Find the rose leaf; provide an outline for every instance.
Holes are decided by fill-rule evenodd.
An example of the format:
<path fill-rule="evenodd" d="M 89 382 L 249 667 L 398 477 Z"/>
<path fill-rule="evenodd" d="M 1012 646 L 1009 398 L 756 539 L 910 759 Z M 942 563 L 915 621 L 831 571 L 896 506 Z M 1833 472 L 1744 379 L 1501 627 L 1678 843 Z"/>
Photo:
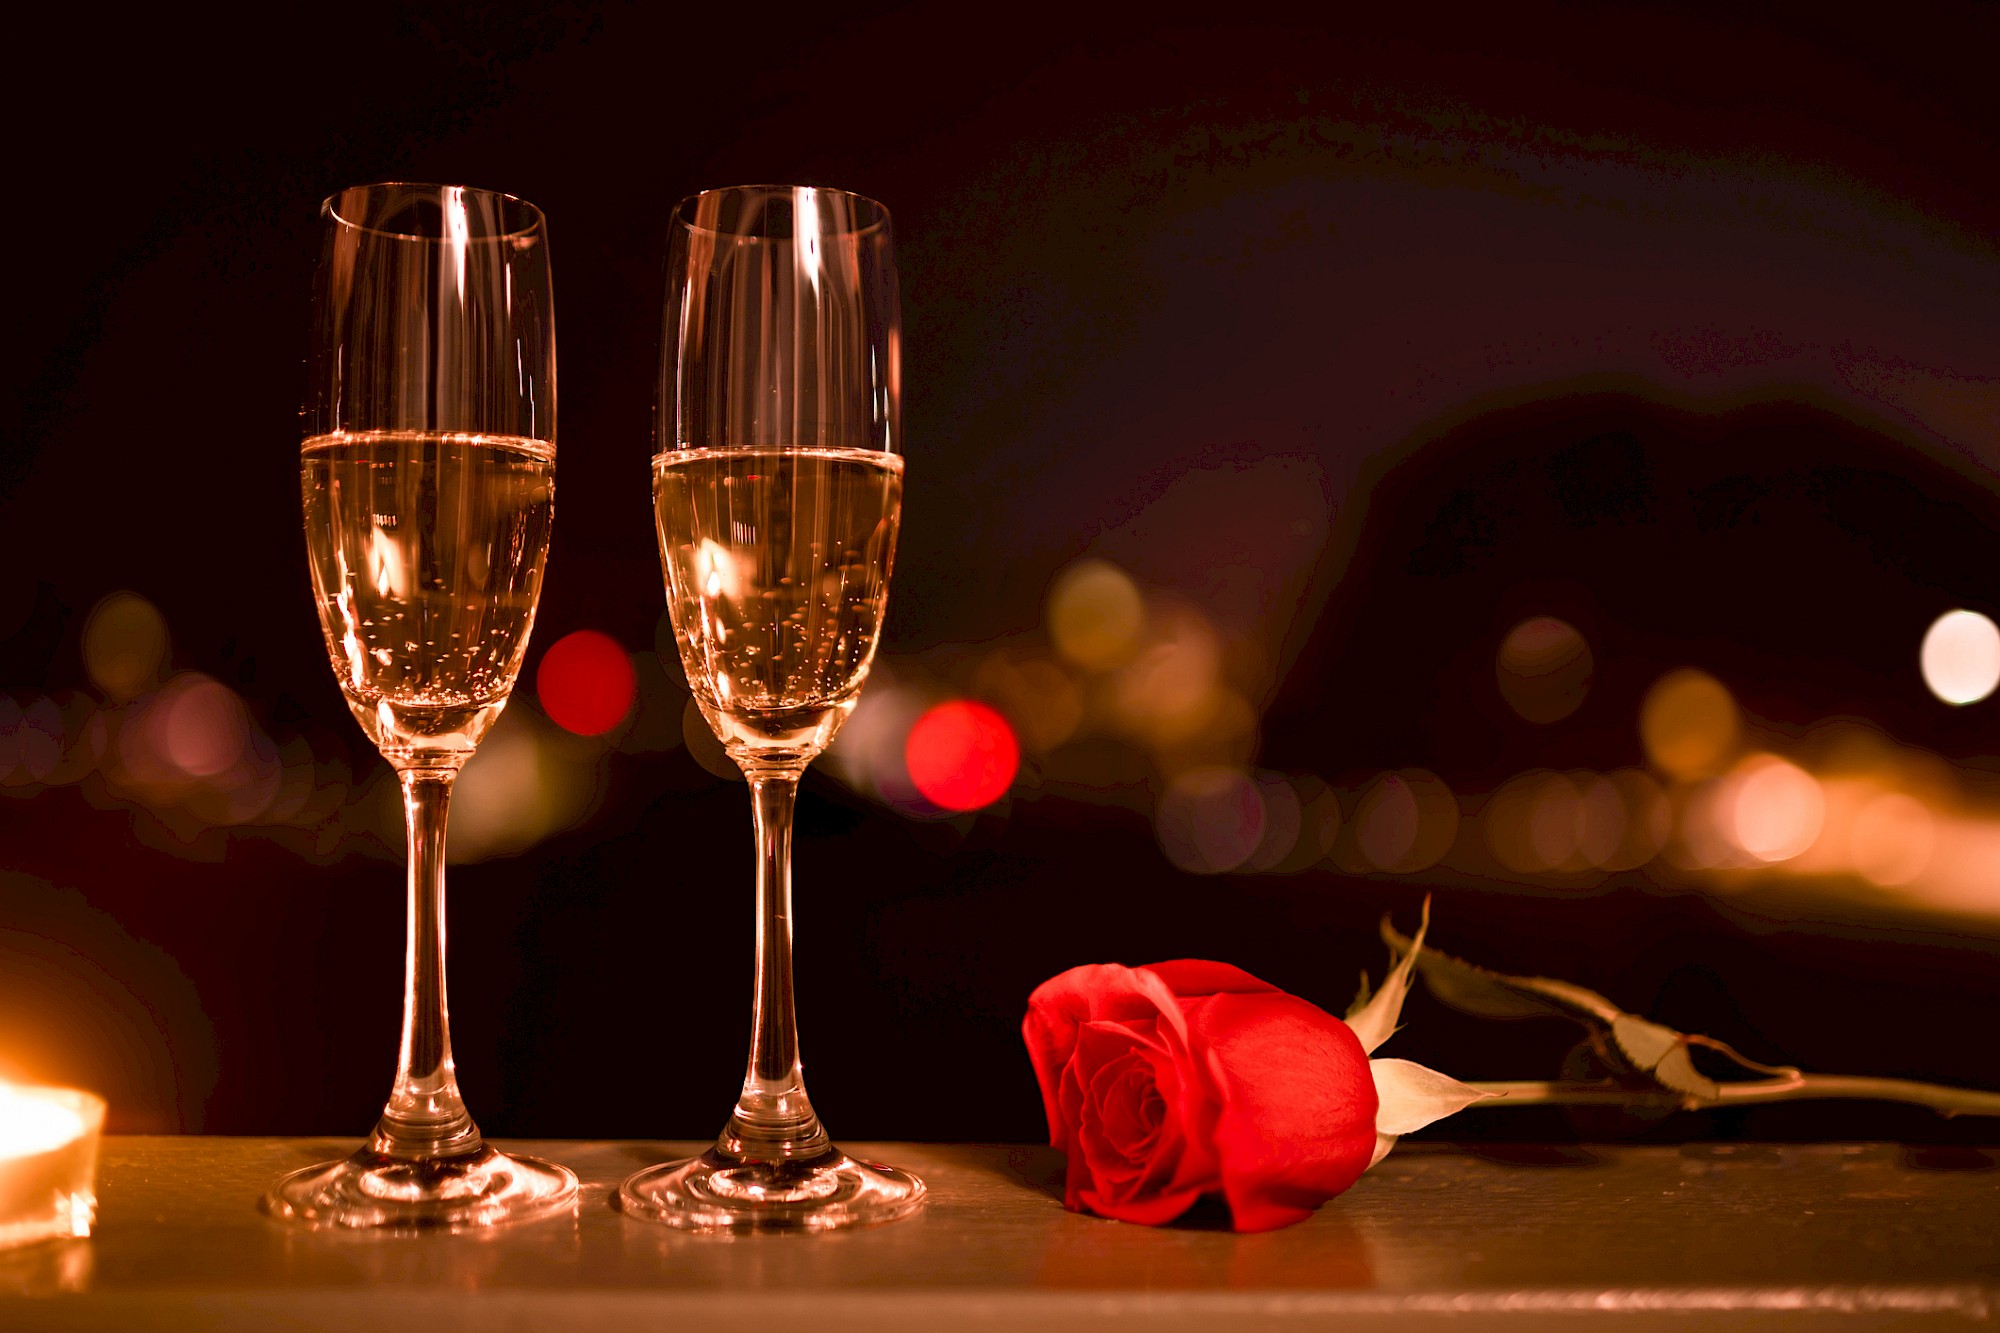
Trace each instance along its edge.
<path fill-rule="evenodd" d="M 1550 978 L 1514 976 L 1491 971 L 1432 949 L 1424 952 L 1417 964 L 1432 992 L 1447 1004 L 1478 1017 L 1517 1018 L 1550 1014 L 1569 1017 L 1587 1025 L 1610 1025 L 1623 1012 L 1607 998 L 1578 985 Z M 1380 934 L 1393 950 L 1407 949 L 1412 942 L 1398 934 L 1385 918 Z"/>
<path fill-rule="evenodd" d="M 1689 1055 L 1687 1038 L 1678 1031 L 1629 1014 L 1620 1014 L 1611 1025 L 1612 1038 L 1619 1050 L 1638 1072 L 1646 1074 L 1668 1090 L 1704 1101 L 1712 1101 L 1719 1096 L 1719 1085 L 1696 1070 Z"/>

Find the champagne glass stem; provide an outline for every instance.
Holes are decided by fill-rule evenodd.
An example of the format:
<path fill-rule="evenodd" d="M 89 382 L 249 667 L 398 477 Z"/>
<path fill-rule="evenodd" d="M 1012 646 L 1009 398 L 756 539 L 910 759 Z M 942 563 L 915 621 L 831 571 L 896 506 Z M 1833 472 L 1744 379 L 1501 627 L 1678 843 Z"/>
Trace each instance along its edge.
<path fill-rule="evenodd" d="M 410 767 L 399 770 L 407 824 L 409 897 L 404 1012 L 399 1067 L 394 1088 L 369 1146 L 373 1151 L 395 1158 L 444 1158 L 478 1150 L 483 1142 L 458 1090 L 451 1048 L 446 987 L 445 852 L 448 807 L 456 770 Z"/>
<path fill-rule="evenodd" d="M 757 860 L 757 926 L 752 1040 L 743 1091 L 717 1146 L 726 1155 L 743 1160 L 782 1161 L 818 1157 L 832 1147 L 807 1098 L 798 1053 L 792 963 L 791 878 L 791 832 L 800 770 L 782 769 L 747 773 L 752 796 Z"/>

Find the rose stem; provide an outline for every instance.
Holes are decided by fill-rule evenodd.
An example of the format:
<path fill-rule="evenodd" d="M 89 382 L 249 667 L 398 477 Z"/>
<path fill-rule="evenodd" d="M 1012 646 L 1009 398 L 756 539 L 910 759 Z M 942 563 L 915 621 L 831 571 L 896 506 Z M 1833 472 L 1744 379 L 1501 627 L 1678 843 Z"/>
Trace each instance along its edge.
<path fill-rule="evenodd" d="M 1893 1078 L 1801 1074 L 1783 1077 L 1721 1084 L 1715 1097 L 1699 1098 L 1668 1091 L 1628 1090 L 1604 1084 L 1545 1081 L 1472 1082 L 1468 1086 L 1492 1095 L 1495 1100 L 1474 1104 L 1484 1106 L 1543 1104 L 1700 1107 L 1817 1099 L 1862 1099 L 1904 1102 L 1928 1107 L 1948 1117 L 1961 1114 L 2000 1116 L 2000 1094 Z"/>

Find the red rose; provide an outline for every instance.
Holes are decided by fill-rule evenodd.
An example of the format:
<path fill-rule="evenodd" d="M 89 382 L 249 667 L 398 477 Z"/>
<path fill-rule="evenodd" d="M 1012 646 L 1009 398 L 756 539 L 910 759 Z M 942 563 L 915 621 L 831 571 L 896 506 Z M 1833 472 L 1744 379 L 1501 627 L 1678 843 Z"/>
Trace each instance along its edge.
<path fill-rule="evenodd" d="M 1159 1224 L 1177 1217 L 1205 1192 L 1225 1196 L 1237 1231 L 1262 1231 L 1294 1223 L 1355 1182 L 1376 1154 L 1378 1095 L 1362 1040 L 1341 1020 L 1230 965 L 1183 959 L 1142 968 L 1105 965 L 1076 967 L 1041 985 L 1032 993 L 1022 1031 L 1042 1090 L 1052 1145 L 1067 1154 L 1066 1205 L 1131 1222 Z"/>

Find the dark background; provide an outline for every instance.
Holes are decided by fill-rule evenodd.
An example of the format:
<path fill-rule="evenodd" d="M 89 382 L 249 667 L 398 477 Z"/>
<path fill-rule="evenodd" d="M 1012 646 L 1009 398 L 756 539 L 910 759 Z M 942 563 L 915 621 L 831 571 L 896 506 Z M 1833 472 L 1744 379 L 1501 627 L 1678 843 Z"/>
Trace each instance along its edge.
<path fill-rule="evenodd" d="M 534 649 L 586 626 L 646 650 L 662 607 L 644 489 L 668 209 L 697 188 L 758 180 L 835 184 L 885 200 L 896 215 L 905 305 L 908 509 L 883 662 L 950 662 L 964 646 L 1034 632 L 1050 577 L 1092 552 L 1251 626 L 1270 657 L 1258 762 L 1354 789 L 1382 770 L 1421 765 L 1473 800 L 1522 769 L 1637 765 L 1639 700 L 1662 671 L 1694 663 L 1730 682 L 1752 723 L 1779 741 L 1844 716 L 1940 756 L 1975 798 L 1995 793 L 1994 706 L 1949 710 L 1917 678 L 1916 641 L 1945 608 L 1998 609 L 1990 553 L 2000 452 L 2000 110 L 1990 92 L 2000 8 L 1957 4 L 1847 17 L 1807 7 L 1558 6 L 1235 27 L 1165 11 L 1143 28 L 1058 8 L 746 11 L 580 4 L 539 9 L 335 7 L 297 31 L 260 15 L 166 10 L 120 23 L 42 13 L 14 30 L 0 469 L 0 685 L 19 698 L 89 692 L 78 635 L 100 597 L 130 588 L 162 609 L 175 667 L 227 681 L 270 733 L 301 736 L 361 794 L 382 775 L 335 691 L 308 599 L 293 457 L 319 200 L 342 185 L 381 179 L 463 181 L 525 195 L 550 216 L 561 346 L 561 506 Z M 837 1136 L 1034 1139 L 1043 1127 L 1016 1025 L 1029 989 L 1074 963 L 1224 958 L 1335 1009 L 1380 956 L 1373 923 L 1434 893 L 1438 944 L 1503 969 L 1566 976 L 1769 1061 L 2000 1087 L 1986 1034 L 2000 1013 L 2000 897 L 1950 910 L 1780 886 L 1736 896 L 1660 869 L 1555 885 L 1446 867 L 1416 875 L 1186 875 L 1167 863 L 1142 813 L 1044 783 L 973 819 L 914 820 L 816 773 L 801 800 L 799 993 L 813 1097 Z M 197 826 L 87 783 L 9 785 L 0 806 L 0 1069 L 103 1088 L 117 1128 L 359 1134 L 387 1089 L 395 1041 L 404 898 L 393 851 Z M 451 930 L 456 1049 L 469 1104 L 489 1133 L 699 1138 L 721 1123 L 747 1034 L 750 869 L 745 794 L 678 748 L 602 754 L 590 814 L 518 855 L 454 867 Z M 1592 643 L 1598 675 L 1585 706 L 1562 727 L 1532 728 L 1501 706 L 1490 666 L 1501 634 L 1527 615 L 1561 616 Z M 1395 1052 L 1467 1077 L 1548 1077 L 1570 1036 L 1531 1025 L 1492 1032 L 1420 1001 Z M 1788 1107 L 1674 1120 L 1653 1133 L 1991 1138 L 1990 1127 L 1884 1107 Z M 1568 1133 L 1554 1116 L 1482 1112 L 1450 1123 L 1456 1135 Z M 1304 544 L 1270 540 L 1268 515 L 1307 497 Z"/>

